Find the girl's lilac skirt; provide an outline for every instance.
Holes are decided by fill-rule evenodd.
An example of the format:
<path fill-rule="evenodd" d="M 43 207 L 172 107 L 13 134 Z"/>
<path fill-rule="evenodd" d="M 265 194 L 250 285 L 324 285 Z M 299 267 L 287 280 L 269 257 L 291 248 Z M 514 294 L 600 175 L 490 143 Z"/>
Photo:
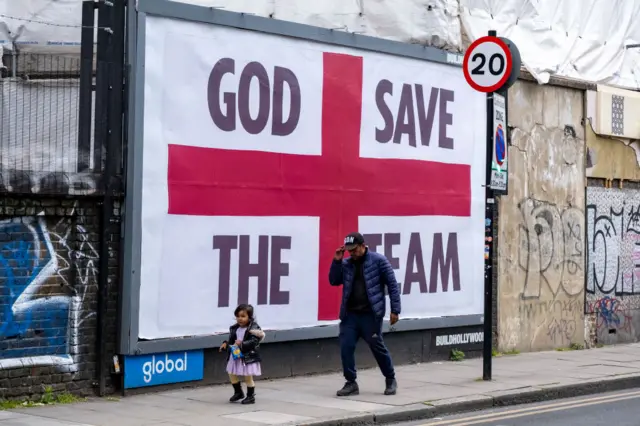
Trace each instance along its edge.
<path fill-rule="evenodd" d="M 227 373 L 237 376 L 252 376 L 254 377 L 261 376 L 261 366 L 259 362 L 252 363 L 247 365 L 244 363 L 242 359 L 233 359 L 233 357 L 230 357 L 227 366 Z"/>

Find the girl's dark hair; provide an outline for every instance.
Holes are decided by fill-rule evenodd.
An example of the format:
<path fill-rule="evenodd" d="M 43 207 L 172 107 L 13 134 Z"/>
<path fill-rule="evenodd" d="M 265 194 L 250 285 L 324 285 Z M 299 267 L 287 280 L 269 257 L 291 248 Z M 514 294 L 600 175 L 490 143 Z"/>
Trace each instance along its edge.
<path fill-rule="evenodd" d="M 254 309 L 252 305 L 248 304 L 241 304 L 235 309 L 234 314 L 234 316 L 238 316 L 240 312 L 245 311 L 250 320 L 254 320 Z"/>

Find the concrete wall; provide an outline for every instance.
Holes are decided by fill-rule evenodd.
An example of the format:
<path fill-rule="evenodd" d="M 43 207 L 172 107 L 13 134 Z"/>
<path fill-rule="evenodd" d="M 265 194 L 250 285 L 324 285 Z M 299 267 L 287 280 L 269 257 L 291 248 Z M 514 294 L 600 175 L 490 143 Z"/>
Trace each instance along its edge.
<path fill-rule="evenodd" d="M 640 141 L 635 141 L 609 138 L 597 135 L 593 130 L 591 125 L 586 125 L 586 132 L 587 151 L 586 162 L 586 173 L 587 177 L 607 179 L 640 180 L 640 170 L 639 163 Z"/>
<path fill-rule="evenodd" d="M 511 132 L 511 145 L 509 149 L 509 195 L 500 199 L 498 230 L 498 324 L 499 346 L 500 350 L 517 349 L 523 351 L 541 350 L 568 346 L 572 343 L 584 344 L 585 337 L 584 316 L 584 209 L 585 201 L 583 105 L 583 91 L 555 86 L 546 86 L 520 81 L 510 89 L 508 122 Z"/>
<path fill-rule="evenodd" d="M 596 343 L 610 344 L 636 342 L 640 336 L 640 189 L 636 183 L 634 188 L 608 188 L 592 186 L 594 182 L 587 189 L 587 205 L 586 209 L 587 227 L 587 274 L 586 289 L 587 293 L 586 312 L 594 317 Z"/>
<path fill-rule="evenodd" d="M 587 253 L 586 298 L 585 308 L 587 325 L 592 343 L 609 344 L 637 342 L 640 338 L 640 134 L 635 123 L 624 128 L 627 135 L 635 139 L 602 136 L 595 131 L 609 132 L 611 100 L 598 98 L 601 92 L 587 91 L 587 111 L 586 142 L 587 146 L 586 173 L 588 178 L 586 194 Z M 617 92 L 625 101 L 621 120 L 638 117 L 639 111 L 638 92 Z M 597 88 L 606 93 L 616 89 Z"/>

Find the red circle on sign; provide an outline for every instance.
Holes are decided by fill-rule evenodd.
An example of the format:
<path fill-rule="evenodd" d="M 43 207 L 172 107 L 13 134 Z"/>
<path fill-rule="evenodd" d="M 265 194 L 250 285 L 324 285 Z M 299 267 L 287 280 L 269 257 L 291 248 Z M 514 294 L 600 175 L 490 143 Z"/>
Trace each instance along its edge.
<path fill-rule="evenodd" d="M 471 44 L 465 53 L 462 66 L 464 75 L 467 82 L 472 88 L 480 92 L 487 93 L 494 92 L 502 87 L 510 77 L 512 69 L 512 56 L 509 48 L 506 43 L 497 37 L 491 36 L 485 36 L 478 39 Z M 495 43 L 503 50 L 506 62 L 506 69 L 505 73 L 497 83 L 491 86 L 487 87 L 482 86 L 476 83 L 471 76 L 467 68 L 470 57 L 474 50 L 483 43 Z"/>

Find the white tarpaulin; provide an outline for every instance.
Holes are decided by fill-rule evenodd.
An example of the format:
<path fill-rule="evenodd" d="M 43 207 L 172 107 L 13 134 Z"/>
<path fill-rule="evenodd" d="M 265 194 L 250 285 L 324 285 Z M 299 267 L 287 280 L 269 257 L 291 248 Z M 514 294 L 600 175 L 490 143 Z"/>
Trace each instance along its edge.
<path fill-rule="evenodd" d="M 485 35 L 489 29 L 496 29 L 500 35 L 511 38 L 520 48 L 526 68 L 543 84 L 552 74 L 636 89 L 640 89 L 640 49 L 625 49 L 624 45 L 640 43 L 640 0 L 324 0 L 320 1 L 298 0 L 180 0 L 185 2 L 270 17 L 412 43 L 428 44 L 454 51 L 462 51 L 469 41 Z M 81 0 L 0 0 L 0 45 L 10 48 L 14 42 L 23 50 L 65 53 L 78 47 L 80 36 Z"/>
<path fill-rule="evenodd" d="M 541 83 L 546 83 L 553 74 L 583 80 L 622 86 L 640 90 L 640 49 L 625 49 L 626 44 L 640 44 L 640 0 L 460 0 L 461 9 L 460 16 L 463 28 L 474 39 L 486 34 L 489 29 L 496 29 L 499 34 L 513 40 L 521 51 L 524 65 Z"/>
<path fill-rule="evenodd" d="M 15 45 L 19 49 L 25 51 L 48 53 L 60 53 L 79 52 L 80 38 L 82 0 L 0 0 L 0 45 L 6 49 L 12 49 Z"/>

